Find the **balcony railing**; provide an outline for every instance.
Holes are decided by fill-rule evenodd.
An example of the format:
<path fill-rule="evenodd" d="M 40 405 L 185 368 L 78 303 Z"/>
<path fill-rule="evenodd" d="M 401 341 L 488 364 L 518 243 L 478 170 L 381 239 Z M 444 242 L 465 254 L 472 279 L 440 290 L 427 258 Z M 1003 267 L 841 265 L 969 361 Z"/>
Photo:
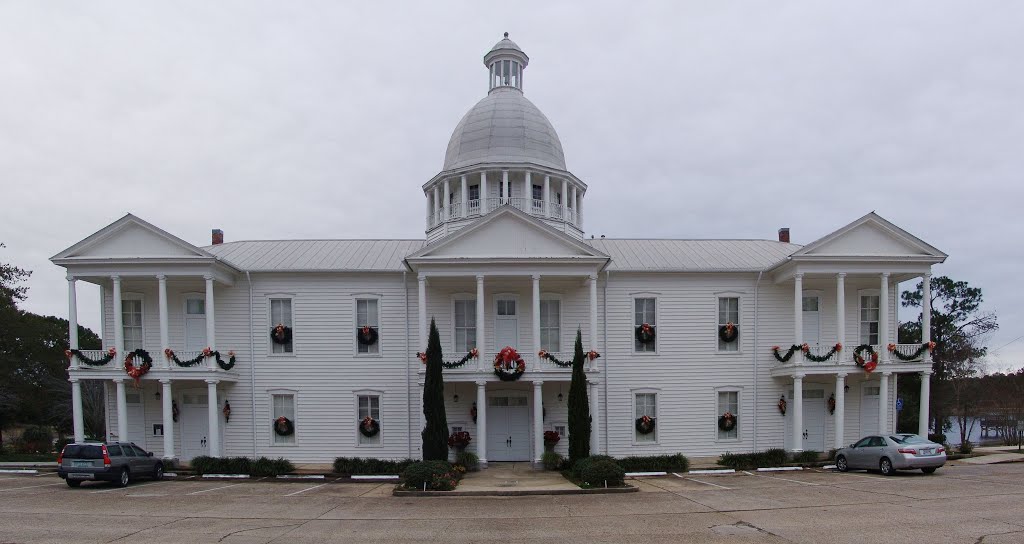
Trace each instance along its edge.
<path fill-rule="evenodd" d="M 215 357 L 207 357 L 194 365 L 187 367 L 180 366 L 166 357 L 162 349 L 148 347 L 143 349 L 147 351 L 152 359 L 153 369 L 170 370 L 181 370 L 186 368 L 218 370 Z M 110 361 L 102 365 L 87 365 L 75 357 L 76 369 L 122 369 L 126 353 L 120 353 Z M 203 355 L 203 350 L 175 350 L 174 354 L 181 361 L 188 361 Z M 99 360 L 107 354 L 107 350 L 81 350 L 82 355 L 93 360 Z M 221 355 L 223 361 L 228 361 L 227 350 L 222 350 Z M 142 361 L 135 361 L 136 366 Z"/>
<path fill-rule="evenodd" d="M 547 359 L 542 359 L 535 354 L 525 353 L 520 349 L 520 355 L 526 364 L 526 372 L 571 372 L 571 367 L 562 367 Z M 489 373 L 493 371 L 493 361 L 496 353 L 485 353 L 481 352 L 479 359 L 472 359 L 459 368 L 445 369 L 445 373 L 473 373 L 482 372 Z M 560 352 L 551 354 L 561 361 L 571 361 L 573 357 L 573 352 Z M 461 352 L 450 348 L 443 348 L 443 354 L 456 354 Z M 584 368 L 589 371 L 594 368 L 594 362 L 586 360 Z M 450 356 L 446 355 L 446 360 L 453 361 L 458 360 L 454 355 Z M 420 372 L 425 371 L 425 365 L 420 365 Z"/>
<path fill-rule="evenodd" d="M 913 355 L 922 347 L 921 344 L 896 344 L 896 352 L 905 357 L 909 357 Z M 904 361 L 894 356 L 889 357 L 895 362 L 921 362 L 926 360 L 929 355 L 928 351 L 924 350 L 921 354 L 909 361 Z"/>
<path fill-rule="evenodd" d="M 802 358 L 802 366 L 818 366 L 852 364 L 853 362 L 855 345 L 844 345 L 843 350 L 833 354 L 823 361 L 813 361 L 808 358 L 797 353 L 794 357 L 785 363 L 776 363 L 782 365 L 793 365 Z M 905 361 L 888 352 L 886 346 L 876 345 L 871 345 L 872 350 L 877 353 L 880 361 L 888 361 L 894 363 L 915 363 L 927 360 L 928 352 L 924 352 L 919 356 L 909 361 Z M 896 352 L 906 357 L 911 356 L 921 348 L 921 344 L 896 344 Z M 823 357 L 832 350 L 833 345 L 818 345 L 809 347 L 809 354 L 818 357 Z M 787 348 L 780 349 L 783 355 Z"/>
<path fill-rule="evenodd" d="M 553 202 L 549 206 L 549 213 L 546 213 L 544 200 L 540 199 L 516 197 L 506 198 L 494 197 L 485 199 L 487 213 L 495 211 L 506 204 L 526 213 L 538 217 L 545 217 L 558 220 L 563 220 L 572 224 L 578 225 L 578 216 L 575 210 Z M 435 211 L 427 214 L 427 220 L 428 230 L 437 227 L 448 221 L 457 220 L 466 217 L 476 217 L 484 214 L 482 206 L 484 199 L 467 200 L 466 213 L 463 213 L 461 202 L 454 202 Z"/>

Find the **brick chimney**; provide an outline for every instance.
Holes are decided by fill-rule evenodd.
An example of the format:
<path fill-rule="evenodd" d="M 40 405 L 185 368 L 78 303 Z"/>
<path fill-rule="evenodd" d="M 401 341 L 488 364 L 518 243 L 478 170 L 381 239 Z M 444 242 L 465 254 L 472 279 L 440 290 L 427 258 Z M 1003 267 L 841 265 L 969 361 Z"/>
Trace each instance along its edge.
<path fill-rule="evenodd" d="M 790 243 L 790 230 L 787 226 L 778 230 L 778 238 L 779 242 Z"/>
<path fill-rule="evenodd" d="M 212 245 L 219 245 L 224 243 L 224 235 L 222 229 L 212 229 Z M 780 238 L 781 236 L 781 230 L 780 232 Z"/>

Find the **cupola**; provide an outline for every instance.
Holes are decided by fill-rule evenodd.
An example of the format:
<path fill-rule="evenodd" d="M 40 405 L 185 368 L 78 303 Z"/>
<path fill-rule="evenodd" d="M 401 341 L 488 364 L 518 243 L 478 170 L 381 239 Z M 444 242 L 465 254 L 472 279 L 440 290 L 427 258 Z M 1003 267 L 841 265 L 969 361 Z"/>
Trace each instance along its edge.
<path fill-rule="evenodd" d="M 501 88 L 512 88 L 522 90 L 523 72 L 529 62 L 529 58 L 517 44 L 509 39 L 509 35 L 506 31 L 503 38 L 484 56 L 484 64 L 489 68 L 489 92 Z"/>

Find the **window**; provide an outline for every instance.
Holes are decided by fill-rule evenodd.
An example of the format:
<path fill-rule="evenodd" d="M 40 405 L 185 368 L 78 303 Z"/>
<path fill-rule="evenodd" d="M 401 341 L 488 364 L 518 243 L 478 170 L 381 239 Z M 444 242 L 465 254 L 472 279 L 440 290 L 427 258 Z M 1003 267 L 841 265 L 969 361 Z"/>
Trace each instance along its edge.
<path fill-rule="evenodd" d="M 290 328 L 293 328 L 292 311 L 292 303 L 291 299 L 281 298 L 279 299 L 270 299 L 271 319 L 271 327 L 275 327 L 280 324 Z M 276 354 L 289 353 L 293 353 L 293 339 L 283 345 L 272 341 L 272 353 Z"/>
<path fill-rule="evenodd" d="M 457 353 L 465 353 L 476 347 L 476 299 L 458 299 L 454 301 L 455 305 L 454 310 L 454 348 Z"/>
<path fill-rule="evenodd" d="M 295 400 L 293 394 L 274 394 L 272 397 L 272 423 L 281 417 L 285 417 L 292 421 L 297 430 L 297 425 L 295 415 Z M 279 434 L 272 429 L 273 445 L 291 445 L 295 443 L 295 434 L 283 436 Z"/>
<path fill-rule="evenodd" d="M 377 341 L 370 345 L 357 342 L 358 349 L 358 353 L 363 354 L 376 354 L 380 353 L 381 340 L 380 335 L 378 303 L 378 299 L 356 299 L 356 306 L 357 315 L 356 317 L 357 333 L 362 327 L 367 326 L 378 333 Z"/>
<path fill-rule="evenodd" d="M 718 300 L 718 326 L 715 331 L 716 337 L 718 337 L 718 330 L 728 323 L 739 326 L 739 297 L 720 297 Z M 718 338 L 718 350 L 735 352 L 739 350 L 739 338 L 731 342 L 725 342 L 720 338 Z"/>
<path fill-rule="evenodd" d="M 453 434 L 457 432 L 461 432 L 465 430 L 465 428 L 461 425 L 452 425 L 450 428 L 450 434 Z"/>
<path fill-rule="evenodd" d="M 560 352 L 560 300 L 540 300 L 540 344 L 543 349 L 552 352 Z"/>
<path fill-rule="evenodd" d="M 564 439 L 568 439 L 567 425 L 562 424 L 558 424 L 553 427 L 555 432 L 559 434 L 560 438 Z"/>
<path fill-rule="evenodd" d="M 122 300 L 122 322 L 124 341 L 124 349 L 128 352 L 138 349 L 142 349 L 144 343 L 142 314 L 143 316 L 142 303 L 141 298 L 126 298 Z"/>
<path fill-rule="evenodd" d="M 122 450 L 121 446 L 117 445 L 107 445 L 108 455 L 112 457 L 117 456 L 122 456 Z"/>
<path fill-rule="evenodd" d="M 380 395 L 360 395 L 358 398 L 358 420 L 361 421 L 368 416 L 377 421 L 378 425 L 381 425 L 380 408 Z M 359 431 L 359 444 L 380 444 L 380 433 L 372 437 L 367 437 Z"/>
<path fill-rule="evenodd" d="M 532 196 L 533 200 L 538 201 L 543 201 L 543 186 L 535 184 L 532 187 Z"/>
<path fill-rule="evenodd" d="M 718 430 L 718 439 L 733 439 L 738 438 L 738 408 L 739 408 L 738 397 L 739 393 L 735 391 L 720 391 L 718 394 L 718 411 L 715 418 L 715 425 Z M 737 423 L 731 431 L 725 431 L 718 427 L 718 419 L 727 411 L 737 417 L 736 421 Z"/>
<path fill-rule="evenodd" d="M 502 316 L 516 316 L 516 299 L 499 299 L 497 302 L 497 315 Z"/>
<path fill-rule="evenodd" d="M 131 447 L 134 451 L 137 456 L 143 457 L 147 457 L 148 453 L 147 452 L 136 445 L 132 445 Z M 127 449 L 128 447 L 129 446 L 124 447 Z"/>
<path fill-rule="evenodd" d="M 854 444 L 854 448 L 856 448 L 867 447 L 871 442 L 873 437 L 867 437 L 860 440 L 856 443 Z"/>
<path fill-rule="evenodd" d="M 860 300 L 860 344 L 877 345 L 879 340 L 879 318 L 880 314 L 879 301 L 880 297 L 877 295 L 861 295 Z"/>
<path fill-rule="evenodd" d="M 128 445 L 123 447 L 121 454 L 123 456 L 130 457 L 134 457 L 138 456 L 132 447 Z"/>
<path fill-rule="evenodd" d="M 811 346 L 818 346 L 820 343 L 820 297 L 816 294 L 804 294 L 802 297 L 802 307 L 803 341 L 807 343 Z"/>
<path fill-rule="evenodd" d="M 480 185 L 473 185 L 469 187 L 469 191 L 468 195 L 469 200 L 479 200 L 480 196 Z"/>
<path fill-rule="evenodd" d="M 646 415 L 651 418 L 657 419 L 656 402 L 656 393 L 635 393 L 635 418 L 640 418 Z M 635 442 L 656 442 L 656 437 L 658 428 L 657 424 L 652 432 L 645 434 L 641 433 L 635 429 L 635 423 L 634 426 Z"/>
<path fill-rule="evenodd" d="M 639 327 L 646 323 L 656 328 L 656 298 L 637 298 L 635 301 L 635 321 L 634 326 Z M 636 339 L 634 333 L 634 352 L 656 352 L 657 334 L 654 341 L 647 343 L 643 343 Z"/>

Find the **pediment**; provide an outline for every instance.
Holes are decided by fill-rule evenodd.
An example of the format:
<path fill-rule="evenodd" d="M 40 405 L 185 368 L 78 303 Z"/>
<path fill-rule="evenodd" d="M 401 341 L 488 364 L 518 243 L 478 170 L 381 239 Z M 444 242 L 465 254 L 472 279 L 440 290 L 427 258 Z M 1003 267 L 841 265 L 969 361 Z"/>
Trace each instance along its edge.
<path fill-rule="evenodd" d="M 51 259 L 106 259 L 129 258 L 213 258 L 209 253 L 132 215 L 128 214 L 120 219 L 56 255 Z"/>
<path fill-rule="evenodd" d="M 873 212 L 852 223 L 808 245 L 795 253 L 793 257 L 813 258 L 850 257 L 912 257 L 944 259 L 947 255 Z"/>
<path fill-rule="evenodd" d="M 431 244 L 409 257 L 410 260 L 436 258 L 607 258 L 605 254 L 532 218 L 513 208 L 506 208 L 495 213 L 479 222 Z"/>

